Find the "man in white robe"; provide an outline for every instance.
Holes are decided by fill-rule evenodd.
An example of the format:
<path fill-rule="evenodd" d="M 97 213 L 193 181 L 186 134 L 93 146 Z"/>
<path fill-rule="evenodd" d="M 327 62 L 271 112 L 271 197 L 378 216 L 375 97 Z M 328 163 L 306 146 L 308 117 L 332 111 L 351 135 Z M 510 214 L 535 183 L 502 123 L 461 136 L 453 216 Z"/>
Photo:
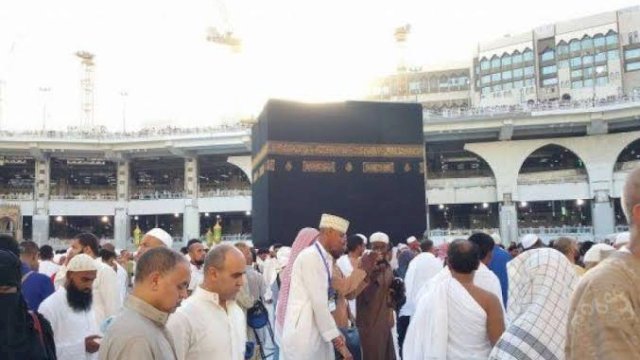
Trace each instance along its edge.
<path fill-rule="evenodd" d="M 54 334 L 54 339 L 56 346 L 56 352 L 58 360 L 66 360 L 97 359 L 100 334 L 93 309 L 92 302 L 92 287 L 97 275 L 97 270 L 94 260 L 86 254 L 78 254 L 69 262 L 66 275 L 65 285 L 61 287 L 53 294 L 42 302 L 38 310 L 50 323 Z"/>
<path fill-rule="evenodd" d="M 178 360 L 243 360 L 245 356 L 246 340 L 246 321 L 244 313 L 234 299 L 243 285 L 246 263 L 244 255 L 234 246 L 223 244 L 217 246 L 207 254 L 204 264 L 204 279 L 202 284 L 196 288 L 192 295 L 170 316 L 167 327 L 173 339 Z"/>
<path fill-rule="evenodd" d="M 422 252 L 412 259 L 409 265 L 405 278 L 406 301 L 399 314 L 398 325 L 398 338 L 400 353 L 402 353 L 402 346 L 411 317 L 415 313 L 415 309 L 419 299 L 418 296 L 420 291 L 425 284 L 443 269 L 443 262 L 435 256 L 435 248 L 431 240 L 425 239 L 421 244 L 421 248 Z"/>
<path fill-rule="evenodd" d="M 342 255 L 336 262 L 345 278 L 348 278 L 357 266 L 359 261 L 365 250 L 368 241 L 367 237 L 362 234 L 356 234 L 351 236 L 347 240 L 347 254 Z M 356 300 L 354 299 L 348 301 L 350 310 L 353 317 L 356 318 Z"/>
<path fill-rule="evenodd" d="M 335 358 L 334 348 L 342 354 L 347 359 L 353 359 L 347 348 L 345 340 L 338 329 L 331 313 L 335 308 L 335 293 L 331 287 L 332 268 L 333 260 L 343 254 L 345 246 L 345 234 L 348 229 L 349 222 L 339 217 L 323 213 L 320 223 L 320 234 L 315 243 L 300 252 L 293 265 L 291 277 L 290 291 L 286 310 L 281 341 L 281 358 L 285 360 L 302 359 L 325 360 L 331 360 Z"/>
<path fill-rule="evenodd" d="M 51 278 L 52 275 L 56 274 L 60 267 L 60 266 L 53 261 L 54 255 L 52 247 L 49 245 L 43 245 L 39 250 L 39 255 L 40 259 L 39 263 L 38 272 L 47 276 Z"/>
<path fill-rule="evenodd" d="M 427 283 L 425 293 L 418 302 L 416 310 L 409 327 L 403 348 L 403 360 L 434 359 L 470 360 L 487 358 L 493 346 L 504 330 L 503 314 L 499 300 L 495 295 L 474 285 L 473 280 L 474 273 L 479 265 L 479 252 L 476 245 L 466 240 L 457 240 L 450 244 L 448 251 L 448 260 L 450 271 L 442 271 Z"/>
<path fill-rule="evenodd" d="M 488 264 L 491 262 L 495 243 L 494 239 L 488 234 L 479 232 L 474 234 L 469 237 L 469 241 L 477 245 L 479 249 L 480 264 L 474 276 L 474 284 L 479 287 L 496 295 L 499 299 L 506 319 L 506 313 L 504 306 L 501 284 L 496 274 L 488 268 Z"/>
<path fill-rule="evenodd" d="M 190 264 L 191 276 L 191 280 L 187 291 L 191 294 L 195 291 L 197 287 L 201 285 L 204 279 L 203 265 L 205 260 L 206 252 L 204 249 L 204 246 L 199 240 L 195 239 L 189 241 L 187 249 L 188 249 L 188 257 Z"/>
<path fill-rule="evenodd" d="M 68 261 L 71 261 L 76 254 L 85 254 L 93 258 L 97 269 L 97 275 L 96 279 L 93 283 L 93 298 L 94 304 L 93 309 L 95 313 L 98 326 L 100 326 L 104 320 L 114 315 L 121 309 L 122 305 L 120 298 L 120 292 L 116 273 L 111 267 L 103 263 L 99 256 L 99 241 L 95 235 L 88 233 L 82 233 L 77 235 L 72 241 Z M 62 267 L 56 275 L 55 282 L 56 287 L 64 286 L 66 282 L 66 274 L 68 265 Z"/>

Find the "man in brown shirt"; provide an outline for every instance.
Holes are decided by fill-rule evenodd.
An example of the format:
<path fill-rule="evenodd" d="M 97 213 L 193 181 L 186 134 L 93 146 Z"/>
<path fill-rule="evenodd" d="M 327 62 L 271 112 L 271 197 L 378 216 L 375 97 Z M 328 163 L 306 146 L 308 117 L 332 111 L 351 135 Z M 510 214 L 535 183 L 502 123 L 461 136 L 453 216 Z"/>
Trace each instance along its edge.
<path fill-rule="evenodd" d="M 376 258 L 376 254 L 370 253 L 363 256 L 359 262 L 358 262 L 349 276 L 344 276 L 339 266 L 334 261 L 333 269 L 332 286 L 336 292 L 337 296 L 336 305 L 336 310 L 332 314 L 339 328 L 345 328 L 356 324 L 350 324 L 350 318 L 355 318 L 354 314 L 350 312 L 348 300 L 352 300 L 356 298 L 368 284 L 365 280 L 367 276 L 374 269 Z"/>
<path fill-rule="evenodd" d="M 630 241 L 627 249 L 616 252 L 585 274 L 574 294 L 569 314 L 566 348 L 566 359 L 640 359 L 640 168 L 636 168 L 627 177 L 622 196 L 622 207 L 629 224 L 630 232 Z"/>
<path fill-rule="evenodd" d="M 376 265 L 368 277 L 366 288 L 357 296 L 357 315 L 356 319 L 361 341 L 363 353 L 363 359 L 372 360 L 395 360 L 395 350 L 391 334 L 391 330 L 394 325 L 393 304 L 390 294 L 390 289 L 393 279 L 393 273 L 387 260 L 390 248 L 388 235 L 379 232 L 370 235 L 370 241 L 372 252 L 376 257 Z"/>

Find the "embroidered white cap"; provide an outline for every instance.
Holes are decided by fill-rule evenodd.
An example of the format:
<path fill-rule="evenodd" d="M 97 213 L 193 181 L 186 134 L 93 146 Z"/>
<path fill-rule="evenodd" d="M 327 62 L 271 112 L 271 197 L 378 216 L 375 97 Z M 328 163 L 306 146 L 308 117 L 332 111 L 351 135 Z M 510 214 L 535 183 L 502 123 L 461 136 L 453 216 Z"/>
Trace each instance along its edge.
<path fill-rule="evenodd" d="M 151 236 L 159 240 L 163 243 L 169 248 L 172 248 L 173 242 L 171 235 L 164 230 L 160 228 L 153 228 L 144 235 L 147 236 L 145 235 Z"/>
<path fill-rule="evenodd" d="M 95 264 L 95 260 L 89 256 L 85 254 L 79 254 L 72 257 L 67 267 L 67 271 L 75 272 L 88 271 L 97 271 L 97 268 Z"/>
<path fill-rule="evenodd" d="M 521 243 L 524 249 L 527 249 L 534 245 L 539 239 L 539 238 L 537 235 L 533 234 L 527 234 L 522 238 Z"/>
<path fill-rule="evenodd" d="M 621 232 L 616 235 L 616 237 L 614 245 L 619 246 L 625 245 L 629 243 L 630 241 L 630 233 L 628 232 Z"/>
<path fill-rule="evenodd" d="M 319 226 L 320 229 L 324 228 L 328 228 L 333 229 L 342 233 L 346 235 L 350 222 L 340 217 L 334 215 L 328 214 L 322 214 Z"/>
<path fill-rule="evenodd" d="M 371 243 L 377 242 L 381 242 L 387 244 L 389 244 L 389 236 L 386 234 L 382 232 L 378 232 L 374 233 L 370 236 L 369 241 Z"/>
<path fill-rule="evenodd" d="M 416 237 L 414 236 L 410 236 L 410 237 L 406 239 L 406 244 L 411 244 L 418 241 Z"/>

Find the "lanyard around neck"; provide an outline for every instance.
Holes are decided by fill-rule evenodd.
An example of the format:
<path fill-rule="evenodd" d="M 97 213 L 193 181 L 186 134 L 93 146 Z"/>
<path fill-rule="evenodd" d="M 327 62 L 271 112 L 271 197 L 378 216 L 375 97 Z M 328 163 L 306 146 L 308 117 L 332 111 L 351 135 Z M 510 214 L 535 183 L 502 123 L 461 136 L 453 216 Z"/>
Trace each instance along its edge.
<path fill-rule="evenodd" d="M 329 268 L 328 263 L 321 249 L 320 250 L 320 246 L 317 241 L 316 241 L 314 245 L 321 257 L 323 261 L 324 266 L 327 273 L 327 277 L 329 285 L 330 287 L 331 285 L 331 274 Z"/>

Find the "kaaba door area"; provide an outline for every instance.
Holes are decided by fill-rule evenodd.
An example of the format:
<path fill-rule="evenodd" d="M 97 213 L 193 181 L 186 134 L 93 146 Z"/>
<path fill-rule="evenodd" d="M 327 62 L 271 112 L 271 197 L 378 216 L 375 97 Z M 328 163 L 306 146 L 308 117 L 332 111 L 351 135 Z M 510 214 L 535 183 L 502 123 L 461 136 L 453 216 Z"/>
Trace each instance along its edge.
<path fill-rule="evenodd" d="M 367 235 L 377 231 L 387 232 L 394 242 L 403 241 L 407 236 L 423 234 L 426 226 L 426 208 L 424 170 L 424 144 L 421 106 L 417 104 L 350 102 L 318 105 L 269 100 L 252 131 L 252 170 L 253 174 L 252 217 L 253 242 L 258 247 L 265 247 L 277 242 L 290 246 L 301 227 L 317 227 L 322 212 L 342 216 L 351 222 L 349 234 L 361 233 Z"/>

